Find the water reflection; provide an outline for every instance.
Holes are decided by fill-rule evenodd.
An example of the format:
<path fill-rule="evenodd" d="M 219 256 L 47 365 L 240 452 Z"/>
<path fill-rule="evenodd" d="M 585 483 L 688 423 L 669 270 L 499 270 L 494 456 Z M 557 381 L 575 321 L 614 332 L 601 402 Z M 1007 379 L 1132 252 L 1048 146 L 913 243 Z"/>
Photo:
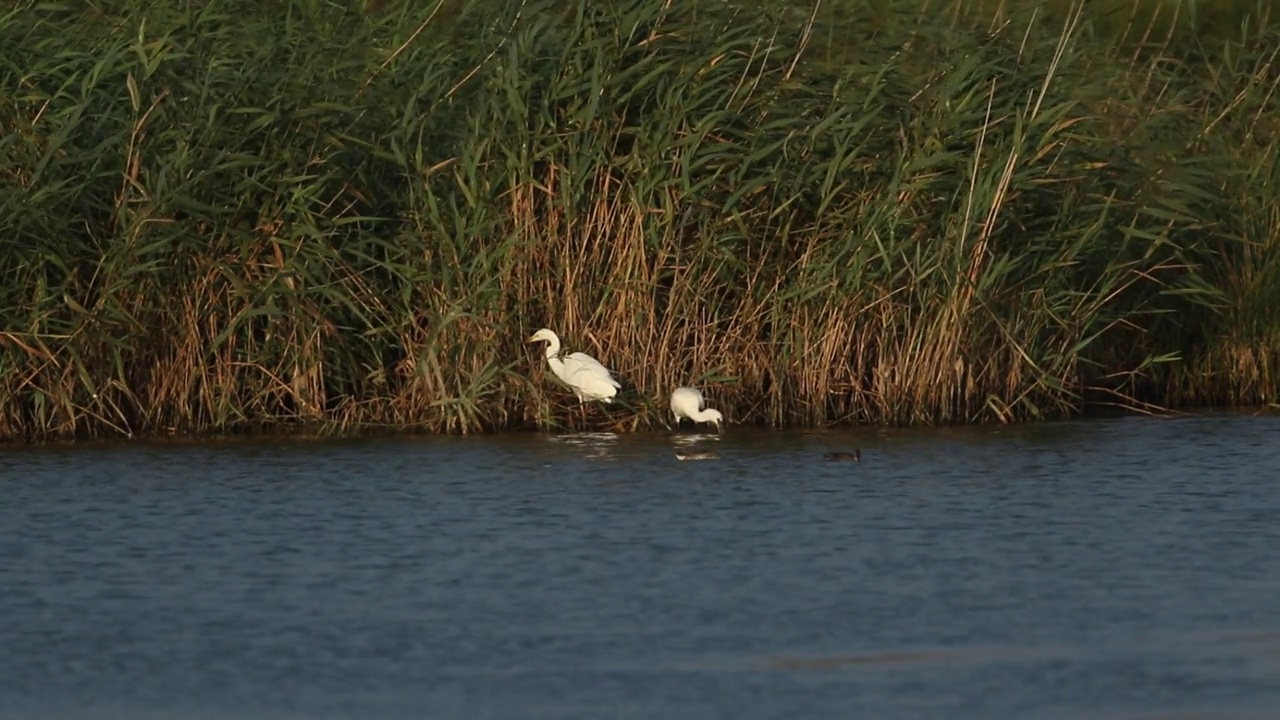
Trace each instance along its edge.
<path fill-rule="evenodd" d="M 606 432 L 582 432 L 553 435 L 548 436 L 549 441 L 556 443 L 561 443 L 570 448 L 577 450 L 582 457 L 597 459 L 615 459 L 614 454 L 618 444 L 620 436 L 616 433 Z"/>
<path fill-rule="evenodd" d="M 372 440 L 131 443 L 5 449 L 0 462 L 0 718 L 106 717 L 375 718 L 778 717 L 1111 718 L 1280 715 L 1280 459 L 1276 418 L 1209 417 L 1049 424 L 1016 428 L 775 432 L 731 427 L 724 435 L 698 432 L 385 438 Z M 824 455 L 857 448 L 861 462 L 828 462 Z M 709 462 L 680 462 L 676 454 L 715 453 Z"/>
<path fill-rule="evenodd" d="M 694 433 L 692 434 L 676 434 L 672 436 L 671 440 L 675 458 L 681 461 L 694 461 L 717 460 L 722 456 L 717 450 L 718 444 L 722 438 L 721 434 Z"/>
<path fill-rule="evenodd" d="M 722 456 L 717 450 L 718 445 L 723 439 L 723 435 L 715 433 L 692 433 L 677 431 L 649 436 L 622 435 L 608 432 L 583 432 L 547 435 L 547 442 L 573 449 L 573 457 L 614 461 L 625 458 L 642 459 L 651 462 L 650 454 L 656 441 L 661 442 L 664 438 L 672 450 L 672 456 L 679 460 L 699 460 L 718 459 Z"/>

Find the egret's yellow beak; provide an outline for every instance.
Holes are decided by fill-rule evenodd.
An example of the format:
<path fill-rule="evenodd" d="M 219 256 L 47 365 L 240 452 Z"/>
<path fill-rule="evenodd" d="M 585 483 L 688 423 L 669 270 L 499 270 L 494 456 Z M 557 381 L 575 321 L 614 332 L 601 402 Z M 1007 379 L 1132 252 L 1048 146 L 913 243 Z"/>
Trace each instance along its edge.
<path fill-rule="evenodd" d="M 537 336 L 530 336 L 530 337 L 526 339 L 526 343 L 531 343 L 536 341 L 539 339 L 535 337 Z"/>

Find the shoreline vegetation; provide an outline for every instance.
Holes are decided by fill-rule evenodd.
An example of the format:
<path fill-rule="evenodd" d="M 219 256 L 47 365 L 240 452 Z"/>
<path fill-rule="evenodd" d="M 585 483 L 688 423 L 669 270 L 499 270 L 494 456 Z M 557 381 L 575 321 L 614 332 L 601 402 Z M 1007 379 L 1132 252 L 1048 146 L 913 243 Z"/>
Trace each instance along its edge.
<path fill-rule="evenodd" d="M 1273 405 L 1280 377 L 1280 30 L 1270 2 L 1088 3 L 870 0 L 780 4 L 703 0 L 368 2 L 210 0 L 164 3 L 118 0 L 100 3 L 20 2 L 0 15 L 0 292 L 0 438 L 23 439 L 201 434 L 317 427 L 334 434 L 386 428 L 449 433 L 556 427 L 631 430 L 662 427 L 672 388 L 696 384 L 732 423 L 755 425 L 991 423 L 1069 417 L 1097 407 L 1161 408 Z M 616 406 L 581 411 L 525 338 L 544 325 L 611 368 L 624 385 Z"/>

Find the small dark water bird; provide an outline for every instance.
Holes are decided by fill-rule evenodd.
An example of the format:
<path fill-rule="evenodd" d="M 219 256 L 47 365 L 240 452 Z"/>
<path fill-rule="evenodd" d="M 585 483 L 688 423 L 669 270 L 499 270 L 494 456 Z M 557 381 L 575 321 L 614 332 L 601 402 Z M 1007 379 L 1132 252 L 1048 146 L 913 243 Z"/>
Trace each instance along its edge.
<path fill-rule="evenodd" d="M 825 459 L 829 461 L 847 461 L 856 462 L 860 461 L 861 455 L 860 449 L 855 449 L 850 452 L 839 451 L 835 452 L 826 452 Z"/>

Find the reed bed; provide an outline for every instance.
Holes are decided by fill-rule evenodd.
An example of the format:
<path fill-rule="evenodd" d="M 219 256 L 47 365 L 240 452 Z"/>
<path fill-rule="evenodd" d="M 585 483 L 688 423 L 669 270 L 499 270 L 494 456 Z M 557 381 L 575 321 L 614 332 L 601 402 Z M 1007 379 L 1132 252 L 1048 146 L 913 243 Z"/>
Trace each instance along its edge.
<path fill-rule="evenodd" d="M 378 427 L 461 433 L 529 427 L 659 427 L 671 388 L 697 383 L 734 423 L 779 425 L 1007 422 L 1070 416 L 1101 403 L 1137 408 L 1274 403 L 1280 375 L 1280 39 L 1267 3 L 1241 4 L 1216 34 L 1188 34 L 1169 2 L 1125 20 L 1074 4 L 872 1 L 762 7 L 712 0 L 372 2 L 363 8 L 307 1 L 115 2 L 82 5 L 22 1 L 0 18 L 0 438 L 33 438 L 221 432 L 308 427 L 343 433 Z M 524 338 L 544 325 L 614 369 L 624 384 L 621 405 L 582 414 Z"/>

